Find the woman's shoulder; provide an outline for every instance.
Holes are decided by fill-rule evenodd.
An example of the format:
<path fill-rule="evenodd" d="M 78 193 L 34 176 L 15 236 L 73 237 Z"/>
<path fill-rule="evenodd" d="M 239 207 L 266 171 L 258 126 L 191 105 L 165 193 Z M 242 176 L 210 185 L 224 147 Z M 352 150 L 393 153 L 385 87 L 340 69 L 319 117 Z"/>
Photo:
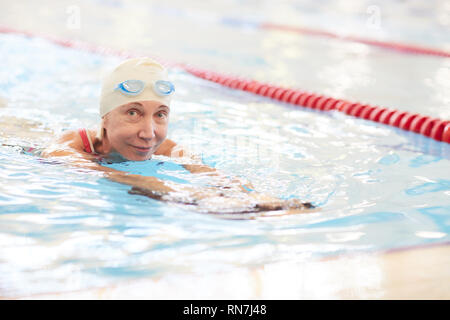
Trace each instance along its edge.
<path fill-rule="evenodd" d="M 58 144 L 64 144 L 70 147 L 77 149 L 82 144 L 82 140 L 78 130 L 72 130 L 64 132 L 60 135 L 57 141 Z"/>
<path fill-rule="evenodd" d="M 78 151 L 80 146 L 81 140 L 77 131 L 70 131 L 66 131 L 61 134 L 49 145 L 43 150 L 42 155 L 43 157 L 64 156 L 71 155 L 74 149 Z"/>
<path fill-rule="evenodd" d="M 165 139 L 164 141 L 159 147 L 155 153 L 155 155 L 163 155 L 169 157 L 183 157 L 188 156 L 188 153 L 186 149 L 173 141 L 169 139 Z"/>
<path fill-rule="evenodd" d="M 70 149 L 78 151 L 83 151 L 84 149 L 83 139 L 82 139 L 80 130 L 85 131 L 88 136 L 95 142 L 96 132 L 95 130 L 81 129 L 77 130 L 72 130 L 63 132 L 58 138 L 54 147 L 60 146 L 60 148 L 65 149 L 69 148 Z"/>
<path fill-rule="evenodd" d="M 157 155 L 163 155 L 168 157 L 177 158 L 189 158 L 194 161 L 201 163 L 201 159 L 199 156 L 192 153 L 188 150 L 182 146 L 169 139 L 165 139 L 163 143 L 162 143 L 154 154 Z"/>
<path fill-rule="evenodd" d="M 158 148 L 154 154 L 157 155 L 171 156 L 172 152 L 172 151 L 177 144 L 173 141 L 169 139 L 165 139 Z"/>

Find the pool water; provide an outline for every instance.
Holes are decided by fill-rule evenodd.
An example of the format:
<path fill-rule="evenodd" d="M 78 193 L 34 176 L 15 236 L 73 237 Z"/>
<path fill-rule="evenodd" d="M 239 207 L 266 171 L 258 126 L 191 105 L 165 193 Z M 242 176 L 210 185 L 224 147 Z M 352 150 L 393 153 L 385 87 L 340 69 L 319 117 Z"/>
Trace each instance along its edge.
<path fill-rule="evenodd" d="M 250 180 L 258 191 L 284 198 L 297 198 L 314 203 L 321 210 L 307 214 L 244 220 L 224 219 L 216 215 L 200 214 L 182 206 L 164 203 L 145 197 L 128 193 L 130 187 L 109 181 L 95 171 L 71 167 L 64 159 L 52 160 L 22 153 L 18 146 L 42 147 L 50 143 L 53 136 L 68 130 L 98 125 L 97 110 L 101 74 L 121 61 L 118 57 L 108 57 L 57 46 L 39 38 L 0 34 L 0 97 L 5 101 L 0 108 L 3 129 L 1 133 L 0 164 L 0 296 L 13 297 L 53 292 L 63 292 L 105 286 L 138 279 L 159 279 L 172 275 L 219 274 L 282 262 L 299 262 L 338 255 L 389 250 L 450 241 L 450 146 L 410 132 L 355 118 L 336 112 L 322 112 L 302 109 L 196 78 L 180 69 L 170 69 L 170 76 L 176 87 L 176 96 L 172 104 L 168 137 L 200 156 L 203 162 L 224 172 Z M 192 183 L 196 178 L 181 169 L 177 162 L 163 156 L 144 163 L 130 162 L 114 164 L 115 168 L 183 183 Z"/>

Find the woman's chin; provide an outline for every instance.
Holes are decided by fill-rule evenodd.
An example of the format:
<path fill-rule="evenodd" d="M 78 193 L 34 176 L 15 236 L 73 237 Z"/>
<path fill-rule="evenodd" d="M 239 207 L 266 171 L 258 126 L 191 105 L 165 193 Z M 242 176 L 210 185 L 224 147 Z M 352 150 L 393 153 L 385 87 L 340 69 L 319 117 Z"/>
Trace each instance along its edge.
<path fill-rule="evenodd" d="M 126 149 L 128 150 L 119 150 L 115 149 L 115 150 L 109 153 L 109 156 L 115 156 L 119 158 L 121 158 L 126 161 L 143 161 L 151 159 L 151 158 L 153 154 L 153 150 L 146 150 L 145 152 L 141 151 L 133 150 Z"/>
<path fill-rule="evenodd" d="M 132 154 L 125 156 L 124 156 L 127 160 L 132 161 L 143 161 L 151 159 L 152 155 L 152 153 L 147 153 L 143 154 Z"/>

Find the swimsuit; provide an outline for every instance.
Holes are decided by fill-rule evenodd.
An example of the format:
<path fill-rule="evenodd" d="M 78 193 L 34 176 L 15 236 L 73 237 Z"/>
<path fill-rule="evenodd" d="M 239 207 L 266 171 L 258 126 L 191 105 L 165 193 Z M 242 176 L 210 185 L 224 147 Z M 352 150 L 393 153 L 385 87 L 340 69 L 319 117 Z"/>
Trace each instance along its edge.
<path fill-rule="evenodd" d="M 82 128 L 83 129 L 79 129 L 78 131 L 82 140 L 84 147 L 84 151 L 90 154 L 97 154 L 94 149 L 93 144 L 91 140 L 90 136 L 87 132 L 86 129 Z"/>

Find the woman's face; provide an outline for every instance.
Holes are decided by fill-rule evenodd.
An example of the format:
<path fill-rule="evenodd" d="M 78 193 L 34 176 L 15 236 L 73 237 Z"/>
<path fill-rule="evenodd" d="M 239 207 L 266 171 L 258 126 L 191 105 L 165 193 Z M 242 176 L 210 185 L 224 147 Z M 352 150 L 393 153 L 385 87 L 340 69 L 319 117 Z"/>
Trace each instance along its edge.
<path fill-rule="evenodd" d="M 140 101 L 126 104 L 116 108 L 107 114 L 104 118 L 103 126 L 106 130 L 104 138 L 107 146 L 106 153 L 117 152 L 128 160 L 137 161 L 150 159 L 152 155 L 166 138 L 170 110 L 168 106 L 163 105 L 159 102 L 155 101 Z"/>

